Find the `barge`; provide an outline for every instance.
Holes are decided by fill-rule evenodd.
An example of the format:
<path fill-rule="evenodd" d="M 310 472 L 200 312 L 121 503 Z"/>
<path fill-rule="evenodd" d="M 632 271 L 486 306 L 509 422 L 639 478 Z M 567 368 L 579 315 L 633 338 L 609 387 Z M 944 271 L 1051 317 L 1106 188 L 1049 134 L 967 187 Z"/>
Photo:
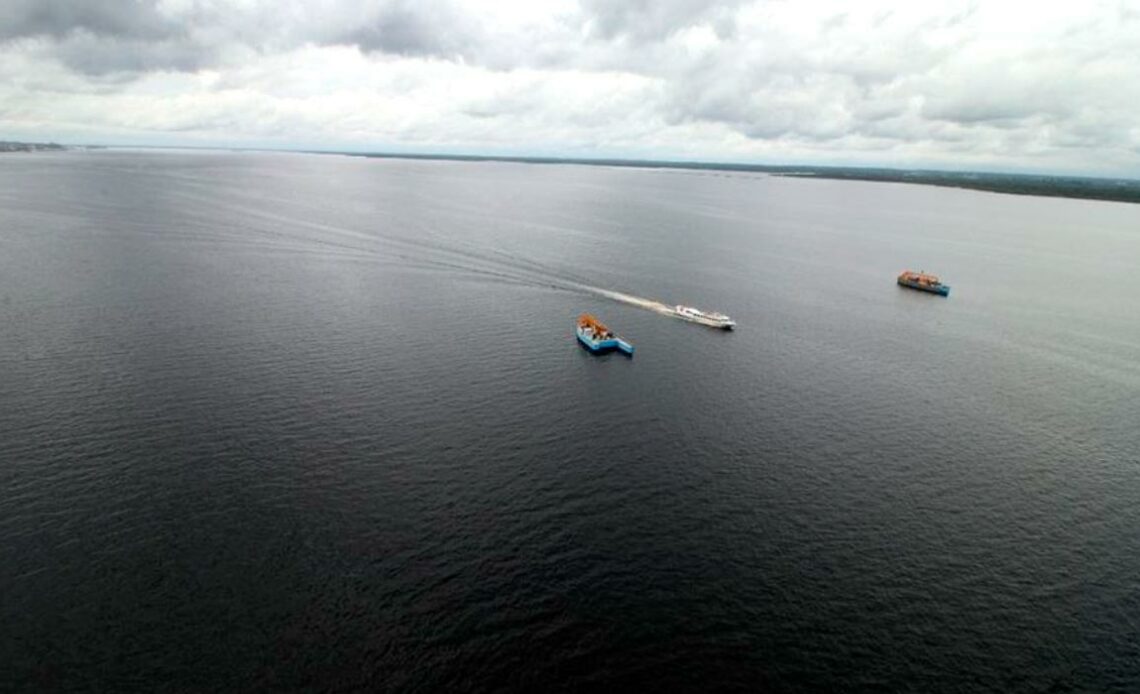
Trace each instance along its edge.
<path fill-rule="evenodd" d="M 597 354 L 617 350 L 629 356 L 633 356 L 634 346 L 617 336 L 596 318 L 590 314 L 581 314 L 578 319 L 576 329 L 576 335 L 579 342 L 591 353 Z"/>
<path fill-rule="evenodd" d="M 947 297 L 950 291 L 950 286 L 943 284 L 937 276 L 924 273 L 907 270 L 899 275 L 897 281 L 899 285 L 917 290 L 936 294 Z"/>

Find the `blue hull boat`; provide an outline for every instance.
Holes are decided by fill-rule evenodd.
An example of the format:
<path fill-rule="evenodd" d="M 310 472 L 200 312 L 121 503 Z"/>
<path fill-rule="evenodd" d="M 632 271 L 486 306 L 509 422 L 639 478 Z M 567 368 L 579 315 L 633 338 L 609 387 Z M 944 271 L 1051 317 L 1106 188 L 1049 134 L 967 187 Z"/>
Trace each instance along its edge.
<path fill-rule="evenodd" d="M 576 329 L 576 335 L 579 342 L 589 351 L 596 354 L 614 351 L 619 351 L 629 356 L 633 356 L 634 350 L 633 345 L 616 336 L 595 318 L 587 313 L 579 317 Z"/>

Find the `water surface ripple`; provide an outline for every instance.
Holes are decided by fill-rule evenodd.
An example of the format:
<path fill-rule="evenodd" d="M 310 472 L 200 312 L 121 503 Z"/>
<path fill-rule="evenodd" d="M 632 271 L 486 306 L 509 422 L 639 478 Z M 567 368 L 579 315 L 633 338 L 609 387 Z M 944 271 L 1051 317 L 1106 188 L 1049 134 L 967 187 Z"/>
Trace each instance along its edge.
<path fill-rule="evenodd" d="M 1140 686 L 1140 329 L 1134 304 L 1140 292 L 1140 206 L 874 183 L 781 179 L 752 174 L 500 163 L 376 160 L 307 155 L 101 151 L 0 158 L 0 689 L 508 691 L 1136 691 Z M 638 347 L 635 359 L 589 356 L 572 341 L 572 320 L 582 310 L 595 313 Z M 740 330 L 723 334 L 643 310 L 642 302 L 686 303 L 733 315 Z M 893 276 L 906 267 L 937 272 L 955 287 L 949 300 L 896 288 Z"/>

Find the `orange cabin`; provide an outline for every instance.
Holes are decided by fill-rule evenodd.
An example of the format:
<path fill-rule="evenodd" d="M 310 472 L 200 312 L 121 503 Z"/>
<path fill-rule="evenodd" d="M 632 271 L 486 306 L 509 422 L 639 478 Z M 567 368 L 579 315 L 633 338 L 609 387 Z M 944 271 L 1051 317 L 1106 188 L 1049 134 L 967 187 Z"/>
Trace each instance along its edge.
<path fill-rule="evenodd" d="M 923 284 L 939 284 L 940 282 L 938 277 L 933 275 L 917 272 L 907 270 L 900 274 L 899 279 L 917 282 Z"/>
<path fill-rule="evenodd" d="M 578 325 L 581 327 L 588 327 L 594 330 L 594 331 L 603 333 L 608 330 L 604 324 L 603 324 L 591 314 L 581 314 L 578 319 Z"/>
<path fill-rule="evenodd" d="M 595 336 L 604 337 L 612 336 L 612 332 L 594 316 L 590 314 L 581 314 L 578 319 L 578 326 L 582 328 L 587 328 L 591 330 Z"/>

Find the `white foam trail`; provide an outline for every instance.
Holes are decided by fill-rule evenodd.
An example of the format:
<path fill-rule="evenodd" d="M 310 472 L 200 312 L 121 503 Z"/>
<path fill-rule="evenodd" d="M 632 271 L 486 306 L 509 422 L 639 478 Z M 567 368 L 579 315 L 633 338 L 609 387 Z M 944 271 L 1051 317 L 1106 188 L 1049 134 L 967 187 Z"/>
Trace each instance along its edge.
<path fill-rule="evenodd" d="M 634 306 L 664 315 L 675 316 L 674 308 L 661 302 L 588 285 L 579 285 L 582 290 L 622 303 Z"/>

